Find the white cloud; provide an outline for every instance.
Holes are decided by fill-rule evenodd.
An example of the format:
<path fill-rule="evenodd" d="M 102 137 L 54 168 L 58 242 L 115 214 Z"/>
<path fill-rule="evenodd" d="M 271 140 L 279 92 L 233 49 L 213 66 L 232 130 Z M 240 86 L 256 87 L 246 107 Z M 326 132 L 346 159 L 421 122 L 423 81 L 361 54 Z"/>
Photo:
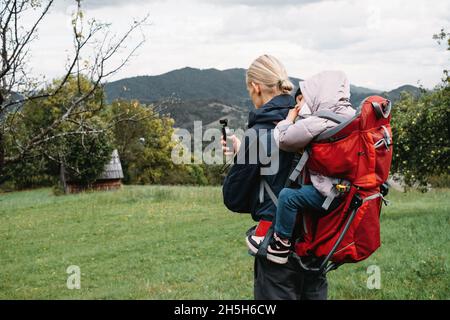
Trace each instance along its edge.
<path fill-rule="evenodd" d="M 87 0 L 88 14 L 104 21 L 112 22 L 114 31 L 123 32 L 132 20 L 149 12 L 152 25 L 146 29 L 148 41 L 129 65 L 118 74 L 116 78 L 147 74 L 157 74 L 186 66 L 205 68 L 215 67 L 221 69 L 236 67 L 247 67 L 254 58 L 264 53 L 274 54 L 284 62 L 291 75 L 305 77 L 325 69 L 341 69 L 347 72 L 354 84 L 381 89 L 391 89 L 407 83 L 416 84 L 418 80 L 427 87 L 433 87 L 439 80 L 443 69 L 449 65 L 448 54 L 443 47 L 439 48 L 432 39 L 432 35 L 444 27 L 450 27 L 450 3 L 445 0 L 435 0 L 432 5 L 426 0 L 375 0 L 301 1 L 301 5 L 295 5 L 299 1 L 265 1 L 239 0 L 189 1 L 161 0 L 145 1 L 141 0 L 113 1 Z M 40 40 L 33 45 L 33 64 L 35 72 L 45 73 L 52 77 L 61 74 L 61 68 L 70 45 L 69 15 L 61 7 L 50 14 L 40 29 Z"/>

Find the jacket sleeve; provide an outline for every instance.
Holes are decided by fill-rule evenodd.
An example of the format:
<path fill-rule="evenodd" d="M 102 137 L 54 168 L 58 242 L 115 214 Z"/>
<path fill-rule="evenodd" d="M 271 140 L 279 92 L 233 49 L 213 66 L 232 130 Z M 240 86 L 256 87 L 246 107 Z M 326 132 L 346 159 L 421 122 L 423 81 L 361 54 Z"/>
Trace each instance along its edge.
<path fill-rule="evenodd" d="M 234 163 L 224 181 L 222 191 L 225 206 L 231 211 L 239 213 L 251 213 L 254 208 L 257 194 L 256 190 L 259 186 L 260 170 L 259 164 L 251 164 L 247 163 Z M 249 148 L 244 148 L 246 149 L 239 152 L 245 152 L 245 155 L 237 155 L 240 156 L 244 156 L 247 160 L 249 157 Z"/>
<path fill-rule="evenodd" d="M 324 131 L 329 127 L 328 120 L 323 119 L 313 116 L 301 119 L 294 123 L 288 120 L 280 121 L 275 129 L 274 137 L 280 149 L 289 152 L 298 152 L 309 144 L 313 139 Z"/>

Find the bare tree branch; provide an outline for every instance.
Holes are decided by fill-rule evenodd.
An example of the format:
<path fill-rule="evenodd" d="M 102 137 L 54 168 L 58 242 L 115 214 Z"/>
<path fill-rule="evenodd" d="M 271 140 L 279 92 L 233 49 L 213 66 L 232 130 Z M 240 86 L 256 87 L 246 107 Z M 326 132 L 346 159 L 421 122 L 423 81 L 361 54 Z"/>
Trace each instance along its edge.
<path fill-rule="evenodd" d="M 90 20 L 86 24 L 83 20 L 81 1 L 77 0 L 77 11 L 74 16 L 73 22 L 73 29 L 74 49 L 72 57 L 67 63 L 66 70 L 60 81 L 51 86 L 52 90 L 44 89 L 37 90 L 37 85 L 30 80 L 26 71 L 26 64 L 29 53 L 29 44 L 36 38 L 38 26 L 42 23 L 55 0 L 47 0 L 40 10 L 38 17 L 27 31 L 23 31 L 20 23 L 24 18 L 23 13 L 29 10 L 37 10 L 35 0 L 0 0 L 5 4 L 0 10 L 0 111 L 0 177 L 1 170 L 5 165 L 19 161 L 27 156 L 38 147 L 55 139 L 70 135 L 85 135 L 99 133 L 111 128 L 101 129 L 90 127 L 87 120 L 92 116 L 101 111 L 104 106 L 102 101 L 94 108 L 86 103 L 101 90 L 106 79 L 120 70 L 128 63 L 145 41 L 145 37 L 131 48 L 127 49 L 126 42 L 134 32 L 146 24 L 149 15 L 140 20 L 135 20 L 127 31 L 116 39 L 110 32 L 110 25 Z M 42 99 L 48 99 L 61 93 L 72 77 L 78 80 L 78 93 L 64 105 L 59 106 L 63 112 L 53 122 L 33 133 L 28 137 L 19 139 L 16 134 L 17 122 L 25 120 L 20 116 L 23 105 L 32 101 Z M 83 54 L 88 47 L 95 50 L 95 54 L 89 65 L 82 66 L 81 61 Z M 14 150 L 5 150 L 4 133 L 9 133 L 13 136 Z M 114 66 L 107 66 L 113 58 L 119 55 L 122 49 L 129 51 L 121 61 Z M 61 133 L 60 128 L 65 123 L 77 124 L 79 129 Z M 88 76 L 91 84 L 87 91 L 81 90 L 80 78 Z M 128 118 L 113 119 L 115 121 L 140 121 L 139 117 L 135 115 Z M 92 44 L 98 46 L 92 48 Z"/>

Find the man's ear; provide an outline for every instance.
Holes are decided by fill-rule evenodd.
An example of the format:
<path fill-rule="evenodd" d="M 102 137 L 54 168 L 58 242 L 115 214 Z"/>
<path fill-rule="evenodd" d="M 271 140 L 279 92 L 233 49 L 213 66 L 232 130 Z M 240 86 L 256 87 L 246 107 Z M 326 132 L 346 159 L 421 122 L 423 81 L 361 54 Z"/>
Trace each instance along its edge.
<path fill-rule="evenodd" d="M 251 82 L 251 85 L 256 94 L 259 95 L 261 94 L 261 89 L 260 85 L 253 82 Z"/>

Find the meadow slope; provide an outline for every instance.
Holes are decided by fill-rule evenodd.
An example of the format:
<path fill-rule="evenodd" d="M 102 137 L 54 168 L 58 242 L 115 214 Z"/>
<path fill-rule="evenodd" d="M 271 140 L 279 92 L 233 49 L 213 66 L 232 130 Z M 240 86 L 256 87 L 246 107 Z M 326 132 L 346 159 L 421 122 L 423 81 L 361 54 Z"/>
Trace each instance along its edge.
<path fill-rule="evenodd" d="M 248 256 L 244 240 L 244 233 L 253 223 L 248 215 L 233 215 L 223 206 L 220 188 L 199 187 L 128 186 L 119 191 L 54 197 L 49 189 L 4 194 L 0 194 L 0 299 L 252 299 L 252 258 Z M 437 190 L 424 194 L 413 192 L 406 194 L 391 192 L 392 205 L 382 210 L 382 248 L 368 260 L 355 265 L 346 265 L 329 275 L 330 299 L 449 299 L 450 271 L 450 190 Z M 68 290 L 66 286 L 67 275 L 66 270 L 71 264 L 81 267 L 81 290 Z M 381 290 L 367 290 L 367 268 L 370 264 L 381 267 Z"/>

